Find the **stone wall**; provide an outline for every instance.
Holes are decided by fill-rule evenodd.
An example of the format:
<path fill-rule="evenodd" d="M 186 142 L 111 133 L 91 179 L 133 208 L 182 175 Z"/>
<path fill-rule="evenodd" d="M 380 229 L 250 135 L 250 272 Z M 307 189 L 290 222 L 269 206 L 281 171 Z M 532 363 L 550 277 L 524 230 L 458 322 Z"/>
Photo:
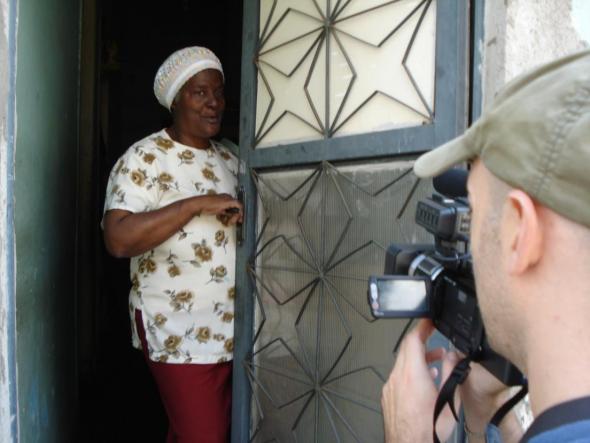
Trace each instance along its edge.
<path fill-rule="evenodd" d="M 587 29 L 590 22 L 590 3 L 586 0 L 486 0 L 485 17 L 485 33 L 483 53 L 483 91 L 484 105 L 490 101 L 502 85 L 522 72 L 535 66 L 567 54 L 590 46 L 590 33 Z"/>

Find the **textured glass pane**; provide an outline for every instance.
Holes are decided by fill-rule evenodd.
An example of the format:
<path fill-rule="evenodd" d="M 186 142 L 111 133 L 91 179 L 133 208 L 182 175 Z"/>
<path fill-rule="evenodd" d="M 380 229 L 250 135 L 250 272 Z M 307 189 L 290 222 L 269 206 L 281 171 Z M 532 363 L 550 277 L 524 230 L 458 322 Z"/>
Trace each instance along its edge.
<path fill-rule="evenodd" d="M 280 32 L 274 32 L 268 35 L 264 43 L 264 52 L 266 52 L 283 45 L 288 46 L 302 37 L 317 30 L 322 28 L 323 22 L 322 18 L 310 16 L 297 9 L 290 9 L 281 20 L 280 25 Z"/>
<path fill-rule="evenodd" d="M 432 115 L 434 111 L 435 45 L 436 17 L 435 2 L 433 6 L 429 8 L 423 18 L 423 22 L 415 35 L 413 44 L 408 54 L 406 62 L 406 66 L 408 74 L 413 80 L 416 89 L 420 94 L 425 106 L 429 109 Z"/>
<path fill-rule="evenodd" d="M 261 39 L 257 63 L 263 82 L 259 76 L 258 89 L 264 89 L 271 99 L 258 101 L 257 106 L 257 147 L 267 147 L 307 140 L 379 131 L 408 126 L 421 125 L 432 121 L 434 105 L 436 2 L 429 0 L 401 0 L 397 1 L 367 0 L 316 1 L 312 0 L 275 0 L 261 2 Z"/>
<path fill-rule="evenodd" d="M 268 37 L 272 29 L 280 25 L 281 19 L 285 19 L 288 15 L 294 13 L 298 15 L 305 15 L 316 18 L 321 21 L 323 15 L 317 7 L 326 1 L 302 0 L 260 0 L 260 35 L 263 39 Z M 322 12 L 326 9 L 324 5 Z M 285 33 L 291 32 L 288 29 Z"/>
<path fill-rule="evenodd" d="M 258 85 L 257 92 L 257 101 L 258 105 L 257 112 L 257 117 L 256 121 L 257 125 L 256 129 L 257 133 L 259 132 L 261 127 L 264 123 L 268 116 L 268 112 L 266 112 L 269 108 L 271 102 L 272 96 L 271 98 L 269 90 L 264 83 L 264 79 L 259 72 L 257 78 Z"/>
<path fill-rule="evenodd" d="M 357 78 L 343 109 L 341 118 L 336 121 L 337 135 L 343 135 L 419 125 L 430 121 L 430 115 L 433 103 L 434 65 L 434 21 L 421 20 L 424 6 L 413 10 L 400 21 L 398 16 L 391 19 L 391 26 L 371 32 L 373 21 L 369 18 L 376 13 L 378 18 L 388 10 L 396 10 L 404 5 L 395 3 L 385 8 L 380 8 L 370 13 L 358 15 L 341 23 L 354 29 L 354 34 L 336 31 L 336 34 L 345 48 L 356 71 Z M 403 61 L 408 50 L 413 62 L 417 56 L 420 61 L 420 69 L 424 70 L 417 79 L 421 80 L 428 76 L 427 80 L 419 84 Z M 370 38 L 372 33 L 376 35 L 375 41 L 386 37 L 379 47 L 367 45 L 368 40 L 361 40 L 365 34 Z M 434 8 L 430 8 L 425 17 L 434 17 Z M 427 41 L 421 35 L 429 33 L 431 39 Z M 411 40 L 419 34 L 421 39 Z M 430 23 L 430 29 L 425 28 Z"/>
<path fill-rule="evenodd" d="M 259 60 L 263 61 L 267 64 L 272 66 L 287 76 L 291 75 L 303 59 L 308 51 L 315 49 L 317 41 L 320 36 L 321 32 L 316 25 L 315 29 L 310 30 L 310 32 L 299 37 L 295 40 L 291 41 L 288 45 L 280 45 L 272 47 L 259 55 Z"/>
<path fill-rule="evenodd" d="M 329 108 L 330 112 L 328 117 L 331 127 L 337 121 L 349 99 L 348 94 L 354 89 L 353 84 L 356 78 L 356 72 L 346 48 L 342 45 L 341 41 L 336 34 L 331 34 L 329 38 L 329 52 L 330 56 L 329 63 L 329 90 L 327 95 L 329 98 Z"/>
<path fill-rule="evenodd" d="M 411 161 L 374 163 L 336 168 L 326 162 L 314 169 L 266 173 L 255 176 L 261 208 L 258 219 L 259 233 L 256 255 L 251 264 L 251 275 L 255 283 L 257 302 L 257 333 L 253 359 L 248 364 L 254 394 L 253 415 L 256 419 L 254 441 L 344 441 L 383 442 L 380 392 L 393 360 L 392 350 L 407 324 L 406 320 L 374 320 L 370 314 L 366 293 L 368 275 L 384 273 L 385 248 L 391 243 L 431 242 L 430 235 L 413 223 L 416 200 L 431 193 L 430 181 L 420 181 L 410 172 Z"/>
<path fill-rule="evenodd" d="M 421 7 L 423 0 L 407 0 L 388 4 L 382 0 L 374 1 L 360 0 L 362 1 L 352 1 L 338 20 L 338 30 L 349 34 L 359 39 L 370 43 L 375 46 L 380 45 L 388 36 L 393 30 L 403 25 L 404 21 L 411 17 L 414 10 Z M 380 22 L 388 25 L 384 26 L 370 26 L 376 22 Z"/>
<path fill-rule="evenodd" d="M 290 134 L 290 141 L 303 141 L 321 138 L 322 132 L 315 110 L 304 92 L 304 88 L 314 59 L 312 50 L 304 56 L 294 71 L 287 73 L 281 71 L 275 66 L 269 63 L 263 58 L 258 63 L 260 76 L 263 80 L 263 84 L 258 86 L 266 89 L 270 97 L 270 103 L 267 108 L 263 102 L 257 105 L 257 118 L 258 128 L 257 139 L 261 141 L 260 146 L 280 144 L 284 142 L 284 134 Z M 285 46 L 279 50 L 289 53 L 290 48 Z"/>

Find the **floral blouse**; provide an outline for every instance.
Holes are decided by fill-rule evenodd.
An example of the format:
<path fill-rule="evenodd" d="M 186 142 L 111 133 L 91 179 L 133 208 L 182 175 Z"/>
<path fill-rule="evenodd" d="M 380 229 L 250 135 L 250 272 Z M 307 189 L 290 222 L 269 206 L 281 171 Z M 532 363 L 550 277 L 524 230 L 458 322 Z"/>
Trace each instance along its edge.
<path fill-rule="evenodd" d="M 235 282 L 235 228 L 227 225 L 227 217 L 202 214 L 195 217 L 173 236 L 155 248 L 130 260 L 130 275 L 132 286 L 129 299 L 130 316 L 132 324 L 132 340 L 134 347 L 141 349 L 134 314 L 136 309 L 141 310 L 151 360 L 172 363 L 215 363 L 232 359 Z M 237 177 L 237 160 L 221 143 L 213 142 L 208 150 L 196 149 L 173 141 L 164 129 L 133 144 L 117 162 L 111 172 L 107 188 L 104 211 L 120 209 L 136 213 L 155 210 L 187 197 L 210 194 L 226 193 L 236 197 Z"/>

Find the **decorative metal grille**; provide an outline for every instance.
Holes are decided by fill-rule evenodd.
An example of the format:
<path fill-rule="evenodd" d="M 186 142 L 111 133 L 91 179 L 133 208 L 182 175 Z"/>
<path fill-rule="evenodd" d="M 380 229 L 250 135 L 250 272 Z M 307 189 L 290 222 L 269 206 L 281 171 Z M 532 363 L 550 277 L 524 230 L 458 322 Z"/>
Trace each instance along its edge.
<path fill-rule="evenodd" d="M 427 233 L 413 224 L 416 200 L 431 192 L 430 183 L 419 181 L 411 172 L 411 161 L 396 161 L 337 167 L 326 162 L 313 169 L 253 174 L 260 202 L 259 229 L 255 255 L 248 268 L 256 289 L 257 321 L 253 358 L 245 363 L 252 387 L 255 424 L 252 439 L 257 442 L 281 441 L 322 442 L 383 442 L 381 410 L 379 402 L 382 385 L 392 365 L 393 351 L 409 324 L 404 320 L 375 320 L 371 317 L 366 295 L 368 274 L 382 274 L 386 247 L 391 243 L 429 242 Z"/>
<path fill-rule="evenodd" d="M 255 146 L 264 147 L 298 141 L 327 138 L 432 123 L 434 114 L 435 51 L 436 3 L 432 0 L 260 0 L 260 32 L 255 61 L 258 72 L 257 109 Z"/>

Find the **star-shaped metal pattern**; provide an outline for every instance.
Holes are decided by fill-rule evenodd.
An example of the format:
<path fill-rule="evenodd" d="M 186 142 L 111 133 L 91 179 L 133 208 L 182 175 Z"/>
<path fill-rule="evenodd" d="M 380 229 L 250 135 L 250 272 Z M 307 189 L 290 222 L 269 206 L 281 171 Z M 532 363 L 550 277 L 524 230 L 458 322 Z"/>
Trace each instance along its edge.
<path fill-rule="evenodd" d="M 379 441 L 382 437 L 379 399 L 383 382 L 392 361 L 392 349 L 407 327 L 407 320 L 374 321 L 370 314 L 366 295 L 368 274 L 382 274 L 386 247 L 390 242 L 407 243 L 428 239 L 412 223 L 415 201 L 430 191 L 429 186 L 412 175 L 410 162 L 383 163 L 353 168 L 338 168 L 325 162 L 313 170 L 253 174 L 261 204 L 261 227 L 254 256 L 248 269 L 254 282 L 258 324 L 253 358 L 245 363 L 253 389 L 258 419 L 253 440 L 258 441 Z"/>
<path fill-rule="evenodd" d="M 362 111 L 369 109 L 373 112 L 394 112 L 397 117 L 391 124 L 400 125 L 432 123 L 434 116 L 434 62 L 425 62 L 416 48 L 418 42 L 434 48 L 434 0 L 355 1 L 351 0 L 263 0 L 259 37 L 255 61 L 258 71 L 258 104 L 255 145 L 263 144 L 273 131 L 289 128 L 288 138 L 293 136 L 293 123 L 298 125 L 297 137 L 310 139 L 331 138 L 342 132 L 349 133 L 354 130 L 346 127 L 355 119 L 367 119 Z M 378 111 L 380 104 L 379 100 L 386 100 L 387 110 Z M 387 75 L 375 75 L 379 71 Z"/>

